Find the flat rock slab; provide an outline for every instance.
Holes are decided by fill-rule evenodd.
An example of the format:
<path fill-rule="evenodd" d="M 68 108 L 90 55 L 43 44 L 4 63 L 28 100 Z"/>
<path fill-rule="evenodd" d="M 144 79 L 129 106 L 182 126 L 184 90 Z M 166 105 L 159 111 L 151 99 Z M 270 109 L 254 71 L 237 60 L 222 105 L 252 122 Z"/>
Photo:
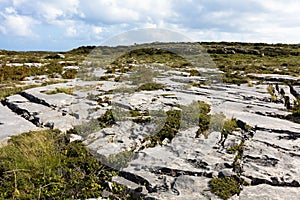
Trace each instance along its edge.
<path fill-rule="evenodd" d="M 66 113 L 65 114 L 54 109 L 41 104 L 31 102 L 27 99 L 17 94 L 6 98 L 5 104 L 12 110 L 33 123 L 37 126 L 41 127 L 46 126 L 48 127 L 60 129 L 61 131 L 65 131 L 70 129 L 76 125 L 79 124 L 74 116 L 72 116 Z"/>
<path fill-rule="evenodd" d="M 16 135 L 26 132 L 34 130 L 37 130 L 40 129 L 33 124 L 20 116 L 14 113 L 8 108 L 7 107 L 0 104 L 0 141 L 2 141 L 6 140 L 10 137 Z"/>
<path fill-rule="evenodd" d="M 299 198 L 299 188 L 288 187 L 284 187 L 272 186 L 265 184 L 261 184 L 261 185 L 245 187 L 240 194 L 239 197 L 234 198 L 232 199 L 247 200 L 294 200 L 298 200 Z"/>
<path fill-rule="evenodd" d="M 300 139 L 280 138 L 285 135 L 282 134 L 264 131 L 257 131 L 252 139 L 248 142 L 244 152 L 244 156 L 243 163 L 244 161 L 243 170 L 244 170 L 243 175 L 247 177 L 253 177 L 257 180 L 253 180 L 253 184 L 259 183 L 261 181 L 265 181 L 271 184 L 279 186 L 283 185 L 287 186 L 295 184 L 300 186 L 300 168 L 298 167 L 300 164 L 300 155 L 299 151 L 300 145 Z"/>
<path fill-rule="evenodd" d="M 294 80 L 296 77 L 280 76 L 275 76 L 266 83 L 250 87 L 246 84 L 236 85 L 222 83 L 220 78 L 215 80 L 206 76 L 200 77 L 191 76 L 187 73 L 173 70 L 155 78 L 155 81 L 166 85 L 164 89 L 152 91 L 137 91 L 130 93 L 125 91 L 134 86 L 128 82 L 98 81 L 74 81 L 25 90 L 19 95 L 15 95 L 7 98 L 5 103 L 10 104 L 11 110 L 4 106 L 0 105 L 0 140 L 7 137 L 37 128 L 29 120 L 36 117 L 42 124 L 53 123 L 54 128 L 66 130 L 76 125 L 98 117 L 104 114 L 106 110 L 111 109 L 117 122 L 113 126 L 102 129 L 95 127 L 85 127 L 80 137 L 87 146 L 104 164 L 121 169 L 120 177 L 113 178 L 115 182 L 126 185 L 134 190 L 140 190 L 148 197 L 158 199 L 220 199 L 209 191 L 209 182 L 212 177 L 229 176 L 234 175 L 245 179 L 251 186 L 244 186 L 240 196 L 235 195 L 230 199 L 295 199 L 300 196 L 300 172 L 299 168 L 300 162 L 300 124 L 278 118 L 291 113 L 284 108 L 283 99 L 276 90 L 275 94 L 279 101 L 273 103 L 267 89 L 269 84 L 276 84 L 272 81 L 284 79 Z M 238 130 L 229 135 L 224 143 L 220 142 L 223 138 L 219 132 L 213 132 L 206 137 L 195 138 L 198 127 L 193 126 L 179 131 L 172 141 L 163 140 L 163 144 L 150 148 L 143 139 L 153 133 L 155 129 L 166 122 L 162 116 L 152 124 L 137 124 L 129 114 L 130 110 L 140 111 L 150 115 L 157 111 L 167 111 L 171 109 L 181 109 L 179 105 L 188 105 L 194 101 L 205 101 L 211 105 L 211 113 L 224 113 L 227 118 L 236 118 L 253 127 L 250 132 Z M 73 95 L 61 93 L 50 95 L 45 93 L 56 88 L 75 88 Z M 244 148 L 242 155 L 228 152 L 228 147 L 235 147 L 242 143 Z M 284 85 L 278 86 L 285 91 L 285 95 L 290 97 L 291 103 L 295 98 L 291 93 L 289 87 Z M 208 79 L 212 81 L 212 85 L 200 84 L 197 88 L 190 83 L 200 83 Z M 23 118 L 12 111 L 20 109 L 27 115 Z M 100 103 L 100 98 L 109 97 L 109 102 Z M 211 72 L 218 76 L 219 71 L 215 70 Z M 126 158 L 132 149 L 132 157 Z M 269 75 L 262 75 L 261 78 L 268 78 Z"/>

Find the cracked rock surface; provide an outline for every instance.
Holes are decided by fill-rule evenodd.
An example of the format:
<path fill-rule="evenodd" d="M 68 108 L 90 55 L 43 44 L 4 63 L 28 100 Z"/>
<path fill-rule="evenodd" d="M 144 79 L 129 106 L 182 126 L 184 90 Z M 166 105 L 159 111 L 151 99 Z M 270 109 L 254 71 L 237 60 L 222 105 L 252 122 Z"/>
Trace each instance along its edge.
<path fill-rule="evenodd" d="M 187 105 L 194 101 L 205 101 L 211 105 L 211 114 L 223 112 L 227 118 L 235 118 L 251 126 L 250 130 L 246 131 L 239 129 L 229 136 L 221 143 L 222 137 L 220 132 L 213 132 L 206 136 L 202 135 L 195 139 L 195 134 L 198 128 L 194 126 L 179 131 L 172 141 L 163 141 L 162 145 L 149 148 L 143 139 L 152 135 L 159 123 L 142 124 L 134 122 L 130 117 L 118 118 L 116 124 L 97 131 L 92 131 L 82 136 L 84 144 L 101 160 L 118 155 L 122 152 L 133 152 L 131 159 L 119 168 L 120 174 L 114 178 L 115 182 L 125 185 L 150 199 L 219 199 L 209 188 L 209 181 L 214 177 L 233 176 L 243 179 L 246 183 L 239 195 L 234 195 L 231 199 L 299 199 L 300 192 L 300 124 L 275 117 L 275 114 L 282 116 L 289 114 L 282 102 L 273 103 L 266 89 L 269 84 L 274 84 L 273 80 L 267 83 L 250 87 L 246 85 L 234 85 L 219 83 L 197 87 L 190 86 L 189 83 L 199 81 L 199 77 L 195 77 L 173 71 L 156 79 L 156 82 L 166 84 L 164 89 L 149 91 L 137 91 L 133 93 L 119 92 L 109 92 L 124 83 L 117 83 L 113 81 L 74 81 L 29 89 L 5 99 L 0 106 L 0 140 L 4 140 L 13 135 L 20 134 L 27 131 L 45 128 L 56 128 L 65 131 L 75 126 L 85 123 L 102 115 L 109 109 L 115 110 L 116 117 L 118 108 L 128 111 L 133 110 L 152 114 L 160 110 L 166 111 L 176 109 L 176 105 Z M 59 93 L 50 95 L 45 93 L 59 87 L 79 87 L 88 89 L 77 89 L 71 94 Z M 243 143 L 243 152 L 237 160 L 237 154 L 228 152 L 228 148 Z M 295 98 L 290 92 L 288 86 L 280 85 L 292 102 Z M 109 102 L 99 102 L 99 98 L 109 98 Z"/>

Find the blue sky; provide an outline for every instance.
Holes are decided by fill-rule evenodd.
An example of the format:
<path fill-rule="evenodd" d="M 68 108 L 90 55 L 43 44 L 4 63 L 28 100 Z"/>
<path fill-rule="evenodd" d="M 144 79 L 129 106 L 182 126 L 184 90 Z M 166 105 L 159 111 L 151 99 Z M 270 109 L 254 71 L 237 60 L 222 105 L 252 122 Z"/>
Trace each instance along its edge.
<path fill-rule="evenodd" d="M 166 29 L 180 34 L 189 38 L 194 41 L 233 41 L 279 43 L 300 43 L 300 0 L 196 0 L 50 0 L 46 1 L 38 0 L 0 0 L 0 49 L 19 50 L 57 50 L 62 51 L 85 45 L 100 45 L 104 42 L 119 34 L 126 34 L 126 31 L 148 28 L 159 29 Z"/>

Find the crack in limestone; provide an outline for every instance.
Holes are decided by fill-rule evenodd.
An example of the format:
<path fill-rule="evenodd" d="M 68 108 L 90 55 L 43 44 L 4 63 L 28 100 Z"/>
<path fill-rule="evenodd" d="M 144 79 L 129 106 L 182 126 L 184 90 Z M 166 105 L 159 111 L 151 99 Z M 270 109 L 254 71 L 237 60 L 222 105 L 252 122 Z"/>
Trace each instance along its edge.
<path fill-rule="evenodd" d="M 41 125 L 40 120 L 38 117 L 36 117 L 34 113 L 32 114 L 26 110 L 24 109 L 22 109 L 12 103 L 7 102 L 9 101 L 3 100 L 1 102 L 3 106 L 7 106 L 10 110 L 18 115 L 19 115 L 28 121 L 32 123 L 36 126 L 38 127 L 42 127 L 42 123 Z"/>
<path fill-rule="evenodd" d="M 20 95 L 27 99 L 31 102 L 43 105 L 47 107 L 53 108 L 53 106 L 48 103 L 44 100 L 37 97 L 24 91 L 19 93 L 21 94 Z"/>

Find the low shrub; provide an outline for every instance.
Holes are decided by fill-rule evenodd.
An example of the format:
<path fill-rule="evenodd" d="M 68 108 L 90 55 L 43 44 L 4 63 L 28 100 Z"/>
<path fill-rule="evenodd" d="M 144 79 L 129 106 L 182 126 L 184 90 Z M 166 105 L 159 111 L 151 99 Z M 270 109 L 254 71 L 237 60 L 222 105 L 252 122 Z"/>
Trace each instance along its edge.
<path fill-rule="evenodd" d="M 170 141 L 173 139 L 178 132 L 180 127 L 181 117 L 181 111 L 179 110 L 170 110 L 166 112 L 167 115 L 165 123 L 161 129 L 158 132 L 151 136 L 147 137 L 144 139 L 145 141 L 150 140 L 151 142 L 150 148 L 151 147 L 153 147 L 157 144 L 162 144 L 162 142 L 166 137 Z"/>
<path fill-rule="evenodd" d="M 69 69 L 65 71 L 61 74 L 63 79 L 72 79 L 76 78 L 77 72 L 77 70 L 75 69 Z"/>
<path fill-rule="evenodd" d="M 148 82 L 150 83 L 141 84 L 143 85 L 139 86 L 137 90 L 140 91 L 146 90 L 145 91 L 157 90 L 165 88 L 166 87 L 162 84 L 153 82 Z"/>
<path fill-rule="evenodd" d="M 235 118 L 231 118 L 233 119 L 228 119 L 224 121 L 223 127 L 221 133 L 222 135 L 227 137 L 230 134 L 238 128 L 237 123 Z"/>
<path fill-rule="evenodd" d="M 211 191 L 223 199 L 228 199 L 232 196 L 236 194 L 239 194 L 241 190 L 241 186 L 237 180 L 234 179 L 236 178 L 229 176 L 225 176 L 227 177 L 217 178 L 212 178 L 210 182 Z"/>
<path fill-rule="evenodd" d="M 102 195 L 103 190 L 110 190 L 106 183 L 110 181 L 114 172 L 105 169 L 105 167 L 94 158 L 91 155 L 83 144 L 79 142 L 69 142 L 69 138 L 65 135 L 60 134 L 59 130 L 44 130 L 42 131 L 30 132 L 17 136 L 12 137 L 7 146 L 0 148 L 0 199 L 77 199 L 96 198 Z"/>
<path fill-rule="evenodd" d="M 193 126 L 197 126 L 199 127 L 196 134 L 196 137 L 199 137 L 200 134 L 205 134 L 206 131 L 208 131 L 210 123 L 211 117 L 211 115 L 207 113 L 211 112 L 210 111 L 210 105 L 202 101 L 193 101 L 192 103 L 187 106 L 179 106 L 182 110 L 183 114 L 182 115 L 182 128 L 188 128 Z"/>

